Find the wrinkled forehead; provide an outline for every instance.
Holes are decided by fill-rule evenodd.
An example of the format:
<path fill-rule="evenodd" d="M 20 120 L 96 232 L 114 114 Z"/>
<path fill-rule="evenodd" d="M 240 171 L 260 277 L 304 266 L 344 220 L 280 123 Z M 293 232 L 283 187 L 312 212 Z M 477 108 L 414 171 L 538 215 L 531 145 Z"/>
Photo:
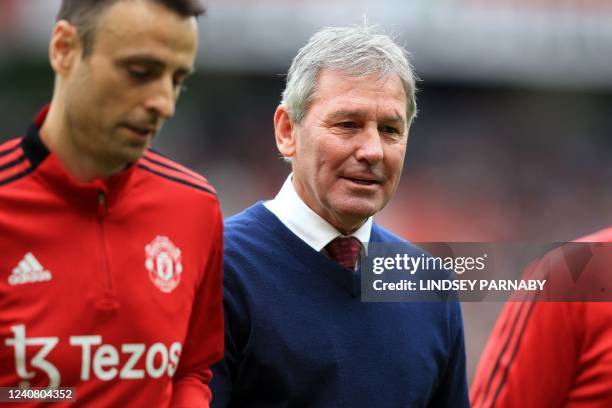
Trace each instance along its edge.
<path fill-rule="evenodd" d="M 321 101 L 326 110 L 345 109 L 341 106 L 353 106 L 357 109 L 379 109 L 393 112 L 405 118 L 407 105 L 407 98 L 403 82 L 398 75 L 394 73 L 386 74 L 377 72 L 364 74 L 328 69 L 322 69 L 317 77 L 316 88 L 311 102 Z"/>
<path fill-rule="evenodd" d="M 314 88 L 310 100 L 311 104 L 320 98 L 343 97 L 348 100 L 358 95 L 376 97 L 380 99 L 399 101 L 402 106 L 401 110 L 404 116 L 411 110 L 404 83 L 398 74 L 394 72 L 371 71 L 359 70 L 340 70 L 324 67 L 320 69 L 315 78 Z"/>

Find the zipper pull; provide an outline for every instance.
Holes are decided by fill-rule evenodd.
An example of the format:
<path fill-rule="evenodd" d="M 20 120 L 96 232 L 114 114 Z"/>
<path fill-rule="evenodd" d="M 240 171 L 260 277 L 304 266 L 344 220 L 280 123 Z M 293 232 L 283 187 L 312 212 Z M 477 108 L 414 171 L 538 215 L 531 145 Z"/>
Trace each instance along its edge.
<path fill-rule="evenodd" d="M 105 191 L 99 191 L 98 198 L 98 215 L 103 217 L 106 213 L 106 196 L 104 192 Z"/>

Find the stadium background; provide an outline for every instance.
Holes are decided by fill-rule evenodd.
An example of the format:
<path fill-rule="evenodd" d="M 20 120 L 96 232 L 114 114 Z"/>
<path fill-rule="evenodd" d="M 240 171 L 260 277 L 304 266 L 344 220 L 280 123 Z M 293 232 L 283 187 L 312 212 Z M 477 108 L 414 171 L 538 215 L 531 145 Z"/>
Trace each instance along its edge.
<path fill-rule="evenodd" d="M 188 81 L 188 91 L 181 99 L 176 117 L 168 123 L 154 145 L 177 160 L 205 174 L 218 190 L 226 217 L 256 201 L 273 197 L 288 173 L 288 166 L 279 159 L 273 141 L 272 116 L 283 86 L 283 75 L 298 48 L 321 26 L 357 23 L 366 12 L 369 22 L 382 25 L 410 50 L 421 81 L 418 99 L 420 113 L 411 130 L 403 178 L 397 196 L 377 218 L 380 223 L 413 241 L 520 242 L 548 242 L 569 240 L 612 224 L 612 167 L 609 162 L 612 143 L 612 2 L 599 0 L 207 0 L 208 16 L 201 20 L 201 40 L 197 75 Z M 0 0 L 0 141 L 23 134 L 36 111 L 50 99 L 53 79 L 46 57 L 47 42 L 59 0 Z M 465 303 L 464 310 L 470 378 L 501 303 Z"/>

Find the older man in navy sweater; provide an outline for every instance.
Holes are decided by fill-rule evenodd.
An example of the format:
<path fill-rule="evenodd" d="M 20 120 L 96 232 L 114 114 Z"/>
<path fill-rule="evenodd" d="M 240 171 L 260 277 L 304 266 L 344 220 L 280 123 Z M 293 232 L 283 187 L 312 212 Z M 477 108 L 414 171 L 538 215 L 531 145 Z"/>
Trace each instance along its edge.
<path fill-rule="evenodd" d="M 372 222 L 372 217 L 386 205 L 398 186 L 404 159 L 409 127 L 416 113 L 415 76 L 403 50 L 388 37 L 367 26 L 325 29 L 316 33 L 296 56 L 290 68 L 283 99 L 274 116 L 276 143 L 281 154 L 291 162 L 292 171 L 275 199 L 256 204 L 226 221 L 224 296 L 226 323 L 226 356 L 213 370 L 213 407 L 356 407 L 379 408 L 421 407 L 468 407 L 462 318 L 458 302 L 361 303 L 357 256 L 371 242 L 399 243 L 406 242 Z"/>

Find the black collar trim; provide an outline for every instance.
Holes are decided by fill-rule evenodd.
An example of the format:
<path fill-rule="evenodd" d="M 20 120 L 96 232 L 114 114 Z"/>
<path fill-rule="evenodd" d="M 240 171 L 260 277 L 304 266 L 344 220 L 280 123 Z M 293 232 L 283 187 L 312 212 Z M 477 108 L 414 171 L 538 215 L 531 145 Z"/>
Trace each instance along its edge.
<path fill-rule="evenodd" d="M 26 156 L 32 165 L 32 171 L 49 155 L 49 151 L 40 138 L 39 130 L 36 124 L 34 122 L 29 128 L 27 133 L 21 143 L 22 148 Z"/>

